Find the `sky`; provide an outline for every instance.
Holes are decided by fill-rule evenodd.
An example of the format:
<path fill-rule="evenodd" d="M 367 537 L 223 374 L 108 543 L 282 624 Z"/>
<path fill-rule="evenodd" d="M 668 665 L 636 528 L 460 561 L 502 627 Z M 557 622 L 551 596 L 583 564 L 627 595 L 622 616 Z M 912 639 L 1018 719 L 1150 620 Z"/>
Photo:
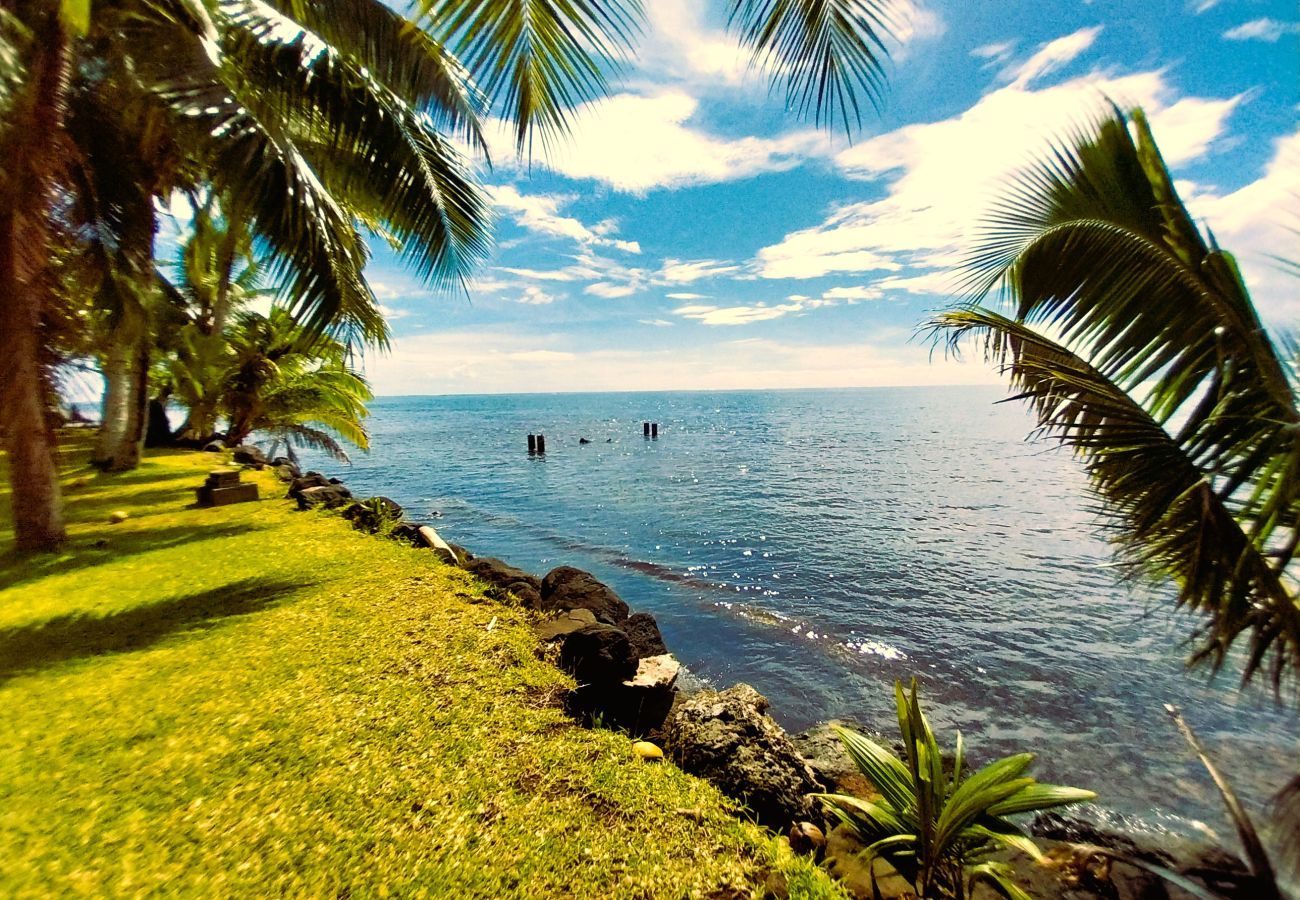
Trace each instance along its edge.
<path fill-rule="evenodd" d="M 579 115 L 572 135 L 549 152 L 519 160 L 505 128 L 491 135 L 491 167 L 483 170 L 497 205 L 496 250 L 464 294 L 429 291 L 381 247 L 367 271 L 395 334 L 391 353 L 367 355 L 366 370 L 378 395 L 623 390 L 783 388 L 995 383 L 998 375 L 978 361 L 951 361 L 918 335 L 918 325 L 953 299 L 952 273 L 985 209 L 1013 172 L 1036 158 L 1051 138 L 1099 113 L 1105 98 L 1145 108 L 1186 204 L 1238 258 L 1265 320 L 1278 330 L 1300 324 L 1300 281 L 1279 270 L 1274 255 L 1300 258 L 1295 229 L 1300 228 L 1300 30 L 1295 0 L 927 0 L 910 5 L 891 53 L 889 94 L 879 115 L 868 113 L 852 141 L 794 117 L 726 32 L 724 0 L 646 0 L 647 23 L 635 57 L 603 101 Z"/>

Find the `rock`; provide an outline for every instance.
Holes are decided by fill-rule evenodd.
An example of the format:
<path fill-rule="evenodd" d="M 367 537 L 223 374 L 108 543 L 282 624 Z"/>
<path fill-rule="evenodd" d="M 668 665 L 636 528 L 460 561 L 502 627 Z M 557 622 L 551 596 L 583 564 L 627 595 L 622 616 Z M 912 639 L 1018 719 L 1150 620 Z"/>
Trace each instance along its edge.
<path fill-rule="evenodd" d="M 649 736 L 663 725 L 677 695 L 675 684 L 681 669 L 680 664 L 670 655 L 664 654 L 636 661 L 635 675 L 617 684 L 590 684 L 579 687 L 569 699 L 570 710 L 589 720 L 599 719 L 605 726 L 621 729 L 635 736 Z M 576 611 L 591 614 L 586 610 Z"/>
<path fill-rule="evenodd" d="M 302 473 L 300 468 L 297 463 L 287 457 L 279 456 L 271 460 L 270 465 L 278 469 L 283 468 L 287 468 L 293 471 L 293 477 L 300 477 Z"/>
<path fill-rule="evenodd" d="M 802 855 L 820 856 L 824 850 L 827 842 L 824 834 L 820 828 L 811 822 L 799 822 L 792 826 L 788 834 L 788 838 L 791 848 L 796 853 Z"/>
<path fill-rule="evenodd" d="M 338 508 L 346 505 L 351 501 L 352 495 L 348 489 L 339 485 L 328 485 L 309 487 L 298 492 L 297 497 L 299 509 L 305 510 L 320 506 L 330 509 Z"/>
<path fill-rule="evenodd" d="M 129 512 L 118 510 L 110 513 L 108 519 L 111 524 L 119 524 L 125 522 L 129 517 Z"/>
<path fill-rule="evenodd" d="M 641 740 L 643 741 L 636 741 L 633 745 L 633 751 L 636 756 L 644 760 L 651 761 L 662 761 L 664 757 L 662 749 L 652 742 Z"/>
<path fill-rule="evenodd" d="M 626 603 L 611 589 L 586 572 L 569 566 L 561 566 L 548 573 L 542 581 L 540 587 L 542 610 L 568 610 L 582 608 L 592 610 L 598 621 L 611 625 L 619 625 L 629 618 L 629 609 Z"/>
<path fill-rule="evenodd" d="M 863 854 L 865 846 L 845 825 L 838 825 L 829 832 L 825 853 L 826 868 L 852 897 L 862 900 L 915 900 L 916 895 L 910 884 L 882 857 L 869 857 Z M 1030 896 L 1048 896 L 1034 894 Z"/>
<path fill-rule="evenodd" d="M 292 468 L 287 466 L 273 466 L 273 471 L 279 480 L 286 483 L 291 483 L 295 478 L 299 477 L 296 467 Z"/>
<path fill-rule="evenodd" d="M 869 731 L 854 724 L 833 720 L 793 736 L 792 740 L 798 752 L 806 761 L 826 791 L 846 794 L 870 800 L 879 795 L 874 787 L 861 773 L 832 729 L 832 725 L 842 725 L 865 734 Z"/>
<path fill-rule="evenodd" d="M 460 561 L 462 566 L 476 558 L 468 549 L 458 544 L 449 541 L 448 543 Z"/>
<path fill-rule="evenodd" d="M 350 505 L 343 509 L 341 515 L 353 524 L 354 528 L 371 534 L 375 534 L 385 530 L 400 520 L 403 513 L 402 507 L 394 501 L 385 497 L 376 496 Z M 340 485 L 332 486 L 337 489 Z"/>
<path fill-rule="evenodd" d="M 213 440 L 204 445 L 202 449 L 205 452 L 214 452 L 221 453 L 225 448 L 223 442 L 218 440 Z"/>
<path fill-rule="evenodd" d="M 656 656 L 669 653 L 654 617 L 648 613 L 640 612 L 632 615 L 619 625 L 627 634 L 638 654 L 641 658 Z"/>
<path fill-rule="evenodd" d="M 761 824 L 783 830 L 794 822 L 816 818 L 816 808 L 808 795 L 821 791 L 817 780 L 784 731 L 766 714 L 767 700 L 749 685 L 739 684 L 720 693 L 708 691 L 674 705 L 664 724 L 663 733 L 668 752 L 683 770 L 709 780 L 727 795 L 749 807 Z"/>
<path fill-rule="evenodd" d="M 395 526 L 387 535 L 390 539 L 398 542 L 408 544 L 414 547 L 424 547 L 422 539 L 419 534 L 419 526 L 415 524 L 403 522 Z"/>
<path fill-rule="evenodd" d="M 436 556 L 445 564 L 455 566 L 459 565 L 459 560 L 451 546 L 441 537 L 435 529 L 430 526 L 418 526 L 417 533 L 421 544 L 433 551 Z"/>
<path fill-rule="evenodd" d="M 524 582 L 540 592 L 541 581 L 536 577 L 497 558 L 488 557 L 486 558 L 476 558 L 464 563 L 463 568 L 503 592 L 509 590 L 510 586 L 517 582 Z"/>
<path fill-rule="evenodd" d="M 636 674 L 638 661 L 626 634 L 621 629 L 598 623 L 582 627 L 566 635 L 562 643 L 559 662 L 561 668 L 573 675 L 580 686 L 610 687 L 619 685 Z"/>
<path fill-rule="evenodd" d="M 518 581 L 508 585 L 506 589 L 519 603 L 523 608 L 537 611 L 541 609 L 541 599 L 539 591 L 530 582 Z"/>
<path fill-rule="evenodd" d="M 636 674 L 630 679 L 623 683 L 626 688 L 666 691 L 672 690 L 681 671 L 681 664 L 671 655 L 667 653 L 639 659 Z"/>
<path fill-rule="evenodd" d="M 582 436 L 579 440 L 579 444 L 582 445 L 590 444 L 591 442 L 590 440 Z"/>
<path fill-rule="evenodd" d="M 269 461 L 261 449 L 253 445 L 241 445 L 234 448 L 232 457 L 234 462 L 245 465 L 250 465 L 260 469 L 269 464 Z"/>
<path fill-rule="evenodd" d="M 582 628 L 597 624 L 594 616 L 589 610 L 582 609 L 565 612 L 556 618 L 543 621 L 534 627 L 534 633 L 540 642 L 549 643 L 562 638 Z"/>
<path fill-rule="evenodd" d="M 286 497 L 293 499 L 298 499 L 303 490 L 315 487 L 325 487 L 331 484 L 324 476 L 314 472 L 310 472 L 305 475 L 295 479 L 290 483 L 290 487 Z"/>

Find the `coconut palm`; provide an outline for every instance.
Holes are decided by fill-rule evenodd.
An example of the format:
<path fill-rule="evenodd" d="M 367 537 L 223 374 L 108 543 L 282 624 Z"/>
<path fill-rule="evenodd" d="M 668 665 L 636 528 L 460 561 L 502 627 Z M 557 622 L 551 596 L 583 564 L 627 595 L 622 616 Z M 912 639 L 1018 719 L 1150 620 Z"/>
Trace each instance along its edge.
<path fill-rule="evenodd" d="M 241 313 L 230 335 L 231 356 L 221 379 L 224 385 L 222 404 L 228 419 L 226 445 L 238 446 L 255 433 L 288 445 L 322 450 L 341 460 L 347 459 L 341 440 L 364 450 L 368 448 L 368 435 L 363 424 L 371 394 L 365 380 L 348 366 L 348 349 L 342 342 L 327 336 L 307 340 L 303 329 L 284 309 L 273 309 L 267 317 L 256 313 Z"/>
<path fill-rule="evenodd" d="M 57 192 L 97 183 L 93 177 L 60 181 L 58 163 L 95 144 L 69 141 L 64 114 L 69 71 L 89 81 L 86 102 L 114 97 L 105 114 L 84 121 L 116 124 L 124 146 L 136 148 L 135 193 L 148 198 L 209 181 L 233 217 L 248 222 L 266 251 L 284 303 L 315 333 L 345 327 L 363 339 L 383 343 L 387 330 L 361 273 L 366 258 L 365 229 L 392 239 L 418 274 L 434 284 L 456 284 L 486 251 L 487 207 L 454 139 L 482 149 L 481 122 L 494 115 L 513 123 L 521 151 L 534 133 L 546 139 L 565 132 L 574 107 L 603 94 L 607 76 L 629 52 L 641 12 L 638 0 L 418 0 L 404 16 L 377 0 L 339 0 L 327 4 L 288 0 L 104 0 L 91 6 L 88 0 L 62 0 L 61 15 L 40 0 L 1 0 L 0 103 L 31 112 L 3 119 L 3 150 L 36 175 L 0 183 L 0 209 L 37 210 L 37 216 L 0 218 L 0 238 L 22 226 L 13 245 L 40 250 Z M 757 61 L 783 79 L 789 104 L 821 121 L 857 121 L 861 97 L 875 103 L 883 86 L 883 36 L 895 27 L 888 0 L 730 0 L 731 24 Z M 8 318 L 0 354 L 18 377 L 4 379 L 12 401 L 0 406 L 6 434 L 30 432 L 40 415 L 36 325 L 44 287 L 0 258 L 0 295 Z M 119 327 L 108 374 L 121 385 L 113 396 L 142 398 L 147 359 L 138 351 L 147 329 L 145 274 L 106 252 L 106 300 Z M 46 446 L 30 441 L 11 459 L 19 542 L 26 547 L 50 546 L 61 538 L 57 489 Z M 96 239 L 119 245 L 110 226 L 123 222 L 156 223 L 150 203 L 138 202 L 79 224 Z M 138 453 L 138 429 L 127 423 L 113 428 L 101 455 L 109 468 L 130 467 Z M 146 255 L 129 241 L 121 247 L 133 261 Z"/>
<path fill-rule="evenodd" d="M 1295 558 L 1300 537 L 1300 414 L 1295 373 L 1257 314 L 1233 257 L 1198 228 L 1179 199 L 1143 113 L 1114 111 L 1059 145 L 1041 163 L 1021 173 L 986 219 L 964 269 L 971 295 L 962 305 L 937 317 L 932 324 L 955 348 L 967 335 L 977 338 L 986 358 L 998 364 L 1035 411 L 1041 431 L 1072 447 L 1087 468 L 1102 520 L 1117 544 L 1119 559 L 1129 573 L 1175 584 L 1177 605 L 1204 616 L 1189 660 L 1219 670 L 1239 644 L 1243 683 L 1264 672 L 1276 688 L 1300 675 L 1300 605 Z"/>

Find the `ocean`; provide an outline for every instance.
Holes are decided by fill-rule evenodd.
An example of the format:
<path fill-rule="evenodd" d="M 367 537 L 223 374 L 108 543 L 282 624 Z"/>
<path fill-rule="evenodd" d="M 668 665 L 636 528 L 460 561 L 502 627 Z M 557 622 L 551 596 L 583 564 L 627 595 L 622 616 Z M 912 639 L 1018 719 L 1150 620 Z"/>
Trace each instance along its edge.
<path fill-rule="evenodd" d="M 1182 665 L 1195 618 L 1171 610 L 1169 586 L 1122 583 L 1097 524 L 1080 464 L 1052 442 L 1027 440 L 1033 419 L 997 387 L 832 390 L 416 397 L 378 399 L 371 408 L 372 449 L 344 467 L 307 453 L 311 466 L 342 477 L 358 496 L 384 494 L 479 556 L 497 556 L 539 575 L 562 563 L 589 570 L 612 586 L 633 608 L 655 614 L 670 648 L 697 679 L 718 687 L 746 681 L 771 699 L 773 716 L 792 732 L 835 717 L 895 736 L 892 684 L 915 676 L 941 743 L 950 746 L 958 729 L 976 758 L 1023 750 L 1037 752 L 1040 779 L 1094 789 L 1106 810 L 1139 817 L 1144 828 L 1231 833 L 1214 790 L 1162 709 L 1177 703 L 1251 805 L 1260 807 L 1300 760 L 1300 722 L 1263 688 L 1241 691 L 1231 670 L 1213 680 Z M 527 434 L 545 434 L 545 457 L 527 455 Z M 659 423 L 657 440 L 642 437 L 645 421 Z"/>

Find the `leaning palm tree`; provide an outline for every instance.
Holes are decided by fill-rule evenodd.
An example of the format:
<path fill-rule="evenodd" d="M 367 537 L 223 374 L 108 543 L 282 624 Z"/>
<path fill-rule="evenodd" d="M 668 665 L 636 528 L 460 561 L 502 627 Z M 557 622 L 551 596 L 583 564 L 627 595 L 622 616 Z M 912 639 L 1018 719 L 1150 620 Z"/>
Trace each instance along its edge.
<path fill-rule="evenodd" d="M 306 341 L 303 330 L 284 309 L 273 309 L 268 316 L 243 312 L 230 334 L 231 354 L 223 378 L 222 404 L 228 418 L 226 445 L 236 447 L 255 433 L 285 445 L 318 449 L 346 462 L 347 456 L 341 442 L 347 442 L 363 450 L 368 449 L 368 435 L 363 424 L 371 394 L 365 380 L 348 366 L 347 346 L 329 336 Z"/>
<path fill-rule="evenodd" d="M 1177 605 L 1204 616 L 1194 636 L 1190 661 L 1220 670 L 1230 658 L 1239 659 L 1244 683 L 1265 672 L 1275 689 L 1300 684 L 1300 573 L 1296 559 L 1300 533 L 1300 410 L 1296 374 L 1259 318 L 1233 256 L 1198 228 L 1180 200 L 1143 114 L 1116 110 L 1057 146 L 1043 162 L 1021 173 L 986 219 L 964 269 L 970 296 L 959 306 L 936 317 L 932 326 L 955 347 L 971 335 L 1034 409 L 1041 431 L 1072 447 L 1087 468 L 1099 510 L 1128 572 L 1175 585 Z"/>
<path fill-rule="evenodd" d="M 365 231 L 380 232 L 397 243 L 417 273 L 433 283 L 456 284 L 486 252 L 487 205 L 454 140 L 483 150 L 482 124 L 492 116 L 512 123 L 521 153 L 535 133 L 545 140 L 566 131 L 574 108 L 604 94 L 607 77 L 629 53 L 641 14 L 640 0 L 414 0 L 403 15 L 378 0 L 221 0 L 60 0 L 0 0 L 0 108 L 19 110 L 0 121 L 0 149 L 24 177 L 0 180 L 0 245 L 29 248 L 39 264 L 45 234 L 75 179 L 59 179 L 90 143 L 70 140 L 65 114 L 70 73 L 102 78 L 88 94 L 92 101 L 115 89 L 120 118 L 103 117 L 135 147 L 138 195 L 153 198 L 207 180 L 237 218 L 248 222 L 270 256 L 273 278 L 284 287 L 282 301 L 315 333 L 342 327 L 381 344 L 387 332 L 361 272 L 366 256 Z M 821 121 L 860 121 L 863 100 L 876 104 L 884 84 L 884 37 L 898 27 L 891 0 L 726 0 L 732 26 L 760 64 L 784 84 L 788 105 Z M 27 435 L 39 418 L 38 316 L 48 289 L 42 279 L 11 263 L 0 246 L 0 360 L 6 361 L 0 431 Z M 51 547 L 63 538 L 49 445 L 32 440 L 13 450 L 11 467 L 17 539 L 23 548 Z M 130 241 L 105 257 L 111 291 L 104 293 L 124 344 L 139 344 L 148 328 L 138 304 L 145 273 L 119 262 L 153 257 Z M 125 220 L 156 225 L 150 204 L 138 202 L 82 222 L 82 231 L 100 237 Z M 110 468 L 132 466 L 141 429 L 127 423 L 106 455 Z M 118 347 L 122 370 L 142 379 L 148 360 Z M 121 390 L 142 399 L 146 393 L 128 382 Z"/>

